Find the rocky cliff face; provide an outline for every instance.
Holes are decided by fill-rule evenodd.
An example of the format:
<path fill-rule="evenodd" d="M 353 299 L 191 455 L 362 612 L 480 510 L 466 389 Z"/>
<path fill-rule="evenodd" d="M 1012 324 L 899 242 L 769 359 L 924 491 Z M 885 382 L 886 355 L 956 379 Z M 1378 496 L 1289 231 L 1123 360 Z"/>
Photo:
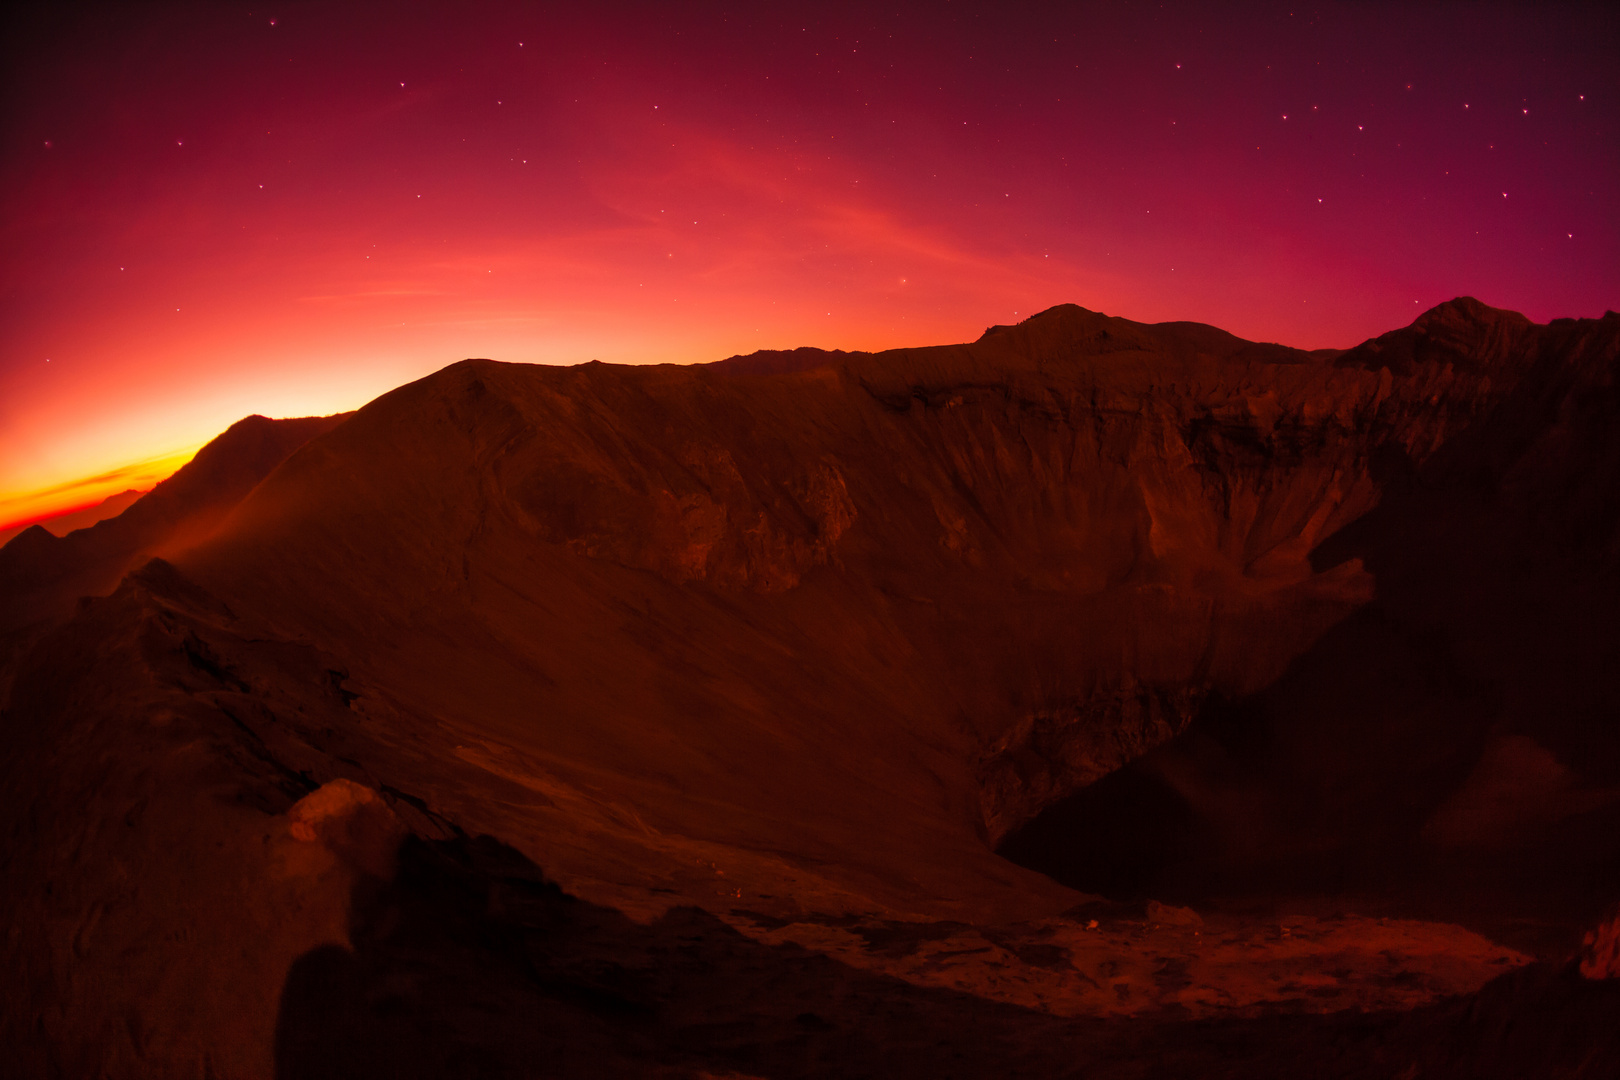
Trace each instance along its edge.
<path fill-rule="evenodd" d="M 84 608 L 19 660 L 6 708 L 7 882 L 55 882 L 50 899 L 19 885 L 1 897 L 11 925 L 63 925 L 73 954 L 15 937 L 8 947 L 17 993 L 51 1012 L 55 1041 L 91 1027 L 116 1044 L 112 994 L 80 992 L 69 969 L 175 996 L 157 1024 L 177 1046 L 218 1029 L 262 1047 L 265 1031 L 209 1012 L 135 958 L 182 923 L 231 949 L 210 904 L 235 905 L 269 926 L 282 903 L 319 913 L 254 953 L 250 998 L 272 998 L 295 958 L 343 934 L 341 913 L 364 869 L 309 861 L 287 824 L 294 804 L 334 781 L 361 786 L 425 842 L 494 836 L 573 895 L 649 919 L 677 900 L 774 924 L 864 918 L 957 927 L 1049 917 L 1085 898 L 993 851 L 1084 888 L 1196 888 L 1266 861 L 1243 846 L 1263 842 L 1293 866 L 1304 851 L 1341 873 L 1430 844 L 1461 846 L 1504 807 L 1523 843 L 1579 820 L 1587 844 L 1620 761 L 1596 691 L 1615 633 L 1591 619 L 1615 597 L 1620 462 L 1612 429 L 1620 317 L 1543 326 L 1461 299 L 1349 352 L 1303 353 L 1188 323 L 1146 326 L 1065 305 L 962 345 L 871 354 L 782 354 L 702 366 L 544 368 L 469 360 L 386 395 L 294 449 L 201 537 Z M 162 911 L 116 883 L 126 875 L 197 895 Z M 1590 846 L 1585 893 L 1601 892 L 1611 854 Z M 164 854 L 107 876 L 136 842 Z M 1554 672 L 1569 685 L 1537 699 L 1535 672 Z M 1537 609 L 1541 581 L 1570 603 Z"/>
<path fill-rule="evenodd" d="M 1383 888 L 1398 880 L 1441 910 L 1521 904 L 1528 893 L 1550 896 L 1583 916 L 1619 883 L 1620 778 L 1617 733 L 1603 673 L 1620 650 L 1620 637 L 1608 612 L 1620 594 L 1617 531 L 1620 485 L 1612 418 L 1616 409 L 1616 316 L 1542 327 L 1464 299 L 1335 358 L 1339 368 L 1378 372 L 1389 394 L 1367 436 L 1366 475 L 1379 491 L 1375 506 L 1315 545 L 1310 561 L 1316 569 L 1355 560 L 1371 575 L 1369 601 L 1298 655 L 1283 676 L 1250 694 L 1228 699 L 1183 739 L 1146 756 L 1097 787 L 1050 806 L 1003 850 L 1081 887 L 1188 893 Z M 1156 825 L 1137 830 L 1148 806 L 1157 808 Z"/>

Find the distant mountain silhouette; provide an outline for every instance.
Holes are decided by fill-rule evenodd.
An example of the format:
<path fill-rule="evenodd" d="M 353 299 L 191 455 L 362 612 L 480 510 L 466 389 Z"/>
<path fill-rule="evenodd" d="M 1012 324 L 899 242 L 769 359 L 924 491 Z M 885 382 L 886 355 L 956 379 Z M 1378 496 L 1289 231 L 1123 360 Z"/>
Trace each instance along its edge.
<path fill-rule="evenodd" d="M 130 489 L 111 496 L 92 506 L 62 514 L 34 523 L 39 525 L 54 536 L 61 537 L 70 532 L 89 527 L 103 520 L 116 516 L 145 493 Z M 0 548 L 4 545 L 29 526 L 19 526 L 0 532 Z"/>

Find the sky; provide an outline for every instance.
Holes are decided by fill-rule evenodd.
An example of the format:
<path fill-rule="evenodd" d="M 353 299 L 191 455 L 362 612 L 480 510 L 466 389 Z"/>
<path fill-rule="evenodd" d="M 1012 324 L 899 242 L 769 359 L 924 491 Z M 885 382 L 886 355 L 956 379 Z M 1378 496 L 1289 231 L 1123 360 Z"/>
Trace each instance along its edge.
<path fill-rule="evenodd" d="M 31 5 L 0 31 L 0 530 L 154 483 L 237 418 L 338 413 L 467 356 L 552 364 L 702 362 L 763 348 L 877 349 L 960 341 L 1064 301 L 1140 321 L 1199 320 L 1247 337 L 1310 348 L 1353 346 L 1459 294 L 1545 320 L 1620 309 L 1620 17 L 1600 5 L 1494 4 L 616 4 L 473 3 Z"/>

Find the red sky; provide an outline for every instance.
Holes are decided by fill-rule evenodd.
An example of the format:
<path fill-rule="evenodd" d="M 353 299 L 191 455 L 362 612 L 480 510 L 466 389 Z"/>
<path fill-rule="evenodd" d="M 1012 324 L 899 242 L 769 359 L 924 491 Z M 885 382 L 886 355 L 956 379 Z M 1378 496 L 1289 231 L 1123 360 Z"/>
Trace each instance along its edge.
<path fill-rule="evenodd" d="M 1061 301 L 1145 321 L 1192 319 L 1303 347 L 1349 346 L 1461 293 L 1544 320 L 1620 307 L 1620 21 L 1601 6 L 1493 5 L 971 5 L 831 5 L 251 4 L 71 6 L 6 24 L 0 168 L 0 525 L 82 505 L 156 476 L 240 416 L 338 412 L 465 356 L 548 363 L 704 361 L 765 347 L 879 348 L 963 340 Z"/>

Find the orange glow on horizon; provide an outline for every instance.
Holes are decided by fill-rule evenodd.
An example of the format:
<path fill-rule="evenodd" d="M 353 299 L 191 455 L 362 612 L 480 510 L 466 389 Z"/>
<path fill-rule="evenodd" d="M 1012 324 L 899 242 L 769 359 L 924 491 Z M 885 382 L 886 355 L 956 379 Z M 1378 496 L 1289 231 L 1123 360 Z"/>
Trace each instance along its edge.
<path fill-rule="evenodd" d="M 148 491 L 189 462 L 202 447 L 198 445 L 65 482 L 44 489 L 21 493 L 0 493 L 0 534 L 11 532 L 61 516 L 94 507 L 112 496 L 127 490 Z"/>

